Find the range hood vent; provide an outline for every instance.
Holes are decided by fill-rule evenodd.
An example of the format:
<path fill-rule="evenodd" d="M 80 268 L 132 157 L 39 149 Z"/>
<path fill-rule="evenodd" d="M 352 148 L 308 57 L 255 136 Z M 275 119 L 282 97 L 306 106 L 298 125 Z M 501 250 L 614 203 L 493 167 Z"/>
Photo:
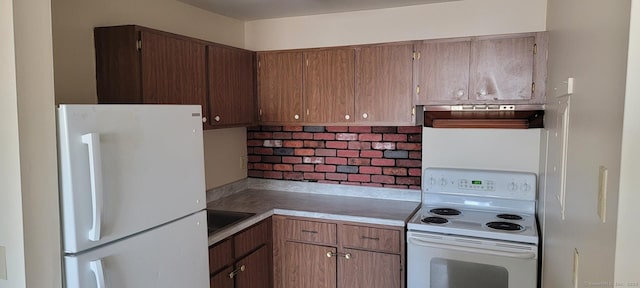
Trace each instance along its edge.
<path fill-rule="evenodd" d="M 543 119 L 544 111 L 542 105 L 456 105 L 454 106 L 425 106 L 424 110 L 424 126 L 436 128 L 492 128 L 515 129 L 543 128 Z"/>

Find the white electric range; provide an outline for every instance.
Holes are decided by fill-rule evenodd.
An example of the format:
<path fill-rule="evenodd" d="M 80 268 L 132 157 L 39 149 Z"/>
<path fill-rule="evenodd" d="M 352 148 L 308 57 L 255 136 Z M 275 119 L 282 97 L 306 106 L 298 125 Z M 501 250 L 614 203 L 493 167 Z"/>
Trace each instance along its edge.
<path fill-rule="evenodd" d="M 408 288 L 444 288 L 463 287 L 486 288 L 534 288 L 537 284 L 538 228 L 535 214 L 536 208 L 536 175 L 532 173 L 462 169 L 438 168 L 426 168 L 423 173 L 422 206 L 407 224 Z"/>

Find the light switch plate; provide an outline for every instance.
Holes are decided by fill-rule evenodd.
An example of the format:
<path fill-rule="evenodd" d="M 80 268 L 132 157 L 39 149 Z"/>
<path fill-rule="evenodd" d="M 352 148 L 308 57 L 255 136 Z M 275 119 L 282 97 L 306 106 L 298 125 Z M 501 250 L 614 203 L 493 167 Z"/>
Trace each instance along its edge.
<path fill-rule="evenodd" d="M 570 95 L 574 93 L 574 79 L 573 77 L 569 77 L 567 80 L 567 94 Z"/>
<path fill-rule="evenodd" d="M 599 179 L 597 213 L 602 223 L 606 223 L 606 213 L 607 191 L 608 174 L 608 170 L 605 166 L 600 166 L 599 171 Z"/>
<path fill-rule="evenodd" d="M 0 246 L 0 279 L 7 280 L 6 257 L 6 250 L 4 246 Z"/>
<path fill-rule="evenodd" d="M 247 156 L 240 156 L 240 169 L 247 169 Z"/>

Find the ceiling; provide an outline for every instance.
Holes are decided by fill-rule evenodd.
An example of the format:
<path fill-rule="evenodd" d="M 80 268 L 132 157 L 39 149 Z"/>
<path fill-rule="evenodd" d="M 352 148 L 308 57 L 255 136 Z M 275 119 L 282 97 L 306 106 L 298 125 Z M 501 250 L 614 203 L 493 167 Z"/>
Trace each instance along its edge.
<path fill-rule="evenodd" d="M 219 14 L 245 21 L 263 19 L 323 14 L 366 10 L 399 7 L 444 2 L 457 1 L 459 0 L 177 0 L 185 3 Z"/>

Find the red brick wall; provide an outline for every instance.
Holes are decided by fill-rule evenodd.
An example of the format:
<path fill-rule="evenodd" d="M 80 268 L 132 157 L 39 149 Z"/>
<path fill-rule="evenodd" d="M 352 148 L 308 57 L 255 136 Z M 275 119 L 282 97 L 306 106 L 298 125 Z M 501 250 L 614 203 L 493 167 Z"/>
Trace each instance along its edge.
<path fill-rule="evenodd" d="M 254 178 L 281 179 L 286 180 L 355 185 L 400 188 L 420 189 L 421 179 L 422 127 L 418 126 L 397 127 L 343 126 L 259 126 L 248 128 L 247 136 L 248 164 L 248 176 Z"/>

